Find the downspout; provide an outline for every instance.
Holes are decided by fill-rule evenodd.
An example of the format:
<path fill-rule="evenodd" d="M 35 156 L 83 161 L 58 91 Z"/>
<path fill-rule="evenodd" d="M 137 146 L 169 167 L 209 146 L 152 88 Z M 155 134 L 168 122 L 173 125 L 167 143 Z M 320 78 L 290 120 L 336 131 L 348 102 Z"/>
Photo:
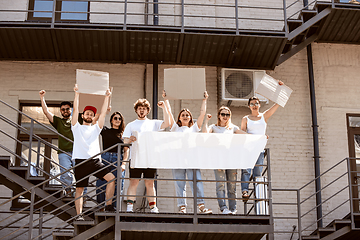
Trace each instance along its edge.
<path fill-rule="evenodd" d="M 153 14 L 154 12 L 153 23 L 155 25 L 159 25 L 159 21 L 158 10 L 158 0 L 153 0 L 154 4 L 153 2 Z"/>
<path fill-rule="evenodd" d="M 157 106 L 158 100 L 158 65 L 157 61 L 154 61 L 153 66 L 153 99 L 152 103 L 153 107 L 152 112 L 152 119 L 158 119 L 158 110 Z"/>
<path fill-rule="evenodd" d="M 320 169 L 320 160 L 319 149 L 318 130 L 317 115 L 316 106 L 315 89 L 314 78 L 313 63 L 312 54 L 312 48 L 310 43 L 307 47 L 308 72 L 309 76 L 310 97 L 311 101 L 312 125 L 313 133 L 314 163 L 315 176 L 316 180 L 315 182 L 316 198 L 317 227 L 319 228 L 323 226 L 322 217 L 321 192 Z M 308 0 L 303 0 L 303 2 L 305 9 L 308 9 L 307 4 L 308 6 Z"/>
<path fill-rule="evenodd" d="M 318 136 L 318 125 L 317 121 L 316 100 L 315 95 L 314 74 L 313 69 L 312 48 L 310 43 L 307 47 L 307 52 L 308 68 L 309 78 L 310 94 L 311 102 L 312 124 L 313 133 L 314 163 L 315 174 L 316 182 L 315 180 L 316 198 L 316 202 L 317 224 L 318 228 L 323 227 L 322 217 L 321 192 L 320 169 L 319 143 Z"/>
<path fill-rule="evenodd" d="M 317 228 L 323 227 L 322 217 L 321 192 L 320 169 L 320 160 L 319 149 L 318 130 L 317 115 L 316 106 L 315 89 L 314 78 L 313 63 L 312 54 L 312 48 L 310 43 L 307 47 L 308 72 L 309 76 L 310 97 L 311 101 L 312 124 L 313 132 L 314 164 L 315 175 L 316 181 L 315 180 L 316 197 Z M 305 9 L 308 9 L 307 4 L 308 6 L 308 0 L 303 0 L 303 2 Z"/>

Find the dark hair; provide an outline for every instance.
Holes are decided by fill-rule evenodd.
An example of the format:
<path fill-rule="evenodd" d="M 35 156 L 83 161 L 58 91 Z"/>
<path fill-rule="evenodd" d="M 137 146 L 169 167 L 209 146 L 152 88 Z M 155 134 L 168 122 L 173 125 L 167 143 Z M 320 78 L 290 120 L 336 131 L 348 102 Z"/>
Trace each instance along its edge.
<path fill-rule="evenodd" d="M 112 121 L 115 115 L 119 115 L 121 119 L 121 123 L 119 127 L 119 137 L 121 138 L 125 128 L 125 121 L 123 115 L 119 112 L 115 112 L 111 115 L 110 120 L 110 124 L 112 128 L 113 123 L 112 125 Z"/>
<path fill-rule="evenodd" d="M 260 102 L 259 98 L 258 98 L 254 96 L 252 97 L 250 97 L 248 101 L 248 106 L 250 106 L 250 102 L 253 100 L 258 100 L 256 101 Z"/>
<path fill-rule="evenodd" d="M 69 105 L 70 107 L 71 108 L 72 108 L 72 104 L 68 101 L 64 101 L 60 103 L 60 108 L 64 105 Z"/>
<path fill-rule="evenodd" d="M 188 124 L 188 127 L 190 127 L 194 124 L 193 117 L 189 109 L 184 108 L 184 109 L 181 110 L 178 115 L 177 122 L 176 122 L 179 127 L 183 126 L 182 125 L 181 121 L 180 120 L 180 116 L 182 112 L 188 112 L 190 116 L 190 120 Z"/>
<path fill-rule="evenodd" d="M 137 110 L 137 108 L 141 106 L 142 107 L 146 107 L 149 113 L 151 109 L 149 101 L 146 99 L 139 99 L 135 102 L 134 107 L 135 113 Z"/>

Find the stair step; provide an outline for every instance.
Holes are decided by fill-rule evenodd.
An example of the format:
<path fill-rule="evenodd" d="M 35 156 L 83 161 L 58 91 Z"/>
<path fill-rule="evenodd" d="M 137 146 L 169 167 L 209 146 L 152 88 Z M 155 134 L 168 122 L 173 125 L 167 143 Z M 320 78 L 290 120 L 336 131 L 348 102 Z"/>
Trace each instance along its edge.
<path fill-rule="evenodd" d="M 5 168 L 9 168 L 11 159 L 10 156 L 0 156 L 0 165 L 4 166 Z"/>
<path fill-rule="evenodd" d="M 344 227 L 351 225 L 351 220 L 345 219 L 337 219 L 333 221 L 334 223 L 335 229 L 338 230 Z"/>
<path fill-rule="evenodd" d="M 319 239 L 321 238 L 317 235 L 311 235 L 307 236 L 302 236 L 302 239 Z"/>
<path fill-rule="evenodd" d="M 54 231 L 52 235 L 53 235 L 53 240 L 66 240 L 70 239 L 74 237 L 74 232 L 72 231 Z"/>
<path fill-rule="evenodd" d="M 76 220 L 74 221 L 73 222 L 74 227 L 75 225 L 80 226 L 90 226 L 95 225 L 95 221 L 93 220 L 91 220 L 77 221 Z"/>
<path fill-rule="evenodd" d="M 30 176 L 26 178 L 28 181 L 35 185 L 37 185 L 45 181 L 47 179 L 43 176 Z"/>
<path fill-rule="evenodd" d="M 330 6 L 331 6 L 331 2 L 316 2 L 315 8 L 319 10 L 318 11 L 319 13 Z"/>
<path fill-rule="evenodd" d="M 319 230 L 318 228 L 318 232 L 321 239 L 322 238 L 330 234 L 335 232 L 335 229 L 333 228 L 320 228 Z"/>
<path fill-rule="evenodd" d="M 303 18 L 303 22 L 305 22 L 312 18 L 313 17 L 317 15 L 317 11 L 315 10 L 309 10 L 305 9 L 301 11 L 302 16 Z"/>
<path fill-rule="evenodd" d="M 299 19 L 288 19 L 287 22 L 289 30 L 289 32 L 291 32 L 303 24 L 303 21 Z"/>

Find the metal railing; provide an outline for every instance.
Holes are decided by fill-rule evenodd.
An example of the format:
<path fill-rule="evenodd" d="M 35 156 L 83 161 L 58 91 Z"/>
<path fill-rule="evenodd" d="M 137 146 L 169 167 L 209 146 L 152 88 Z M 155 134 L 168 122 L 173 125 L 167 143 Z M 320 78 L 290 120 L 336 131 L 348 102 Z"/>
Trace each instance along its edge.
<path fill-rule="evenodd" d="M 0 210 L 12 202 L 21 199 L 27 200 L 28 205 L 22 205 L 17 211 L 7 211 L 0 221 L 0 239 L 15 238 L 28 234 L 28 239 L 43 239 L 50 236 L 54 231 L 63 230 L 73 230 L 72 223 L 77 216 L 75 210 L 74 203 L 76 199 L 69 198 L 61 194 L 67 187 L 59 187 L 54 190 L 45 197 L 39 198 L 39 190 L 45 191 L 50 181 L 54 181 L 62 182 L 59 178 L 64 173 L 73 171 L 75 167 L 81 167 L 82 163 L 53 176 L 50 172 L 45 170 L 39 163 L 39 156 L 53 164 L 59 165 L 58 163 L 41 153 L 38 148 L 32 149 L 32 141 L 29 141 L 28 147 L 29 151 L 29 155 L 36 154 L 36 161 L 30 157 L 26 158 L 5 146 L 0 143 L 0 148 L 6 151 L 9 155 L 19 159 L 27 164 L 27 172 L 30 172 L 32 167 L 48 179 L 42 179 L 29 188 L 23 187 L 25 189 L 14 193 L 13 197 L 6 199 L 0 203 Z M 244 213 L 238 212 L 239 215 L 250 216 L 255 216 L 259 213 L 256 206 L 260 204 L 265 205 L 268 211 L 260 213 L 269 219 L 270 225 L 272 221 L 271 216 L 272 212 L 271 195 L 270 158 L 269 150 L 267 148 L 266 155 L 266 160 L 262 176 L 266 177 L 265 180 L 256 182 L 252 177 L 247 183 L 254 187 L 249 189 L 252 195 L 249 199 L 235 198 L 235 201 L 240 202 L 247 200 L 243 205 Z M 2 104 L 19 116 L 24 116 L 30 119 L 30 129 L 27 129 L 11 120 L 0 113 L 0 119 L 8 126 L 25 134 L 31 139 L 39 141 L 54 150 L 59 150 L 57 146 L 47 142 L 34 133 L 34 129 L 35 125 L 41 126 L 50 131 L 56 136 L 63 136 L 53 129 L 48 127 L 1 100 Z M 192 199 L 193 209 L 190 217 L 195 225 L 199 217 L 197 210 L 197 202 L 196 185 L 197 181 L 201 181 L 205 184 L 213 185 L 218 181 L 209 179 L 197 180 L 195 176 L 192 180 L 185 179 L 163 178 L 156 178 L 157 183 L 178 181 L 193 182 L 194 190 L 193 196 L 180 197 L 169 194 L 157 194 L 156 199 L 174 199 L 179 198 Z M 121 177 L 120 159 L 121 147 L 131 146 L 127 144 L 117 144 L 103 151 L 87 160 L 88 161 L 116 148 L 118 153 L 117 162 L 109 163 L 104 167 L 114 166 L 118 173 L 116 177 L 117 183 L 121 183 L 122 179 L 129 180 Z M 117 184 L 117 194 L 111 198 L 116 201 L 116 207 L 117 211 L 113 214 L 118 221 L 123 214 L 127 214 L 123 208 L 123 199 L 130 196 L 121 192 L 120 188 L 121 184 Z M 92 218 L 94 213 L 104 207 L 104 202 L 95 202 L 83 210 L 82 216 Z M 103 192 L 97 191 L 103 186 L 93 187 L 95 180 L 90 182 L 90 189 L 83 197 L 87 196 L 92 199 Z M 18 144 L 23 145 L 23 143 L 15 137 L 4 130 L 0 130 L 3 136 Z M 265 197 L 254 197 L 255 193 L 255 186 L 261 186 L 266 189 Z M 216 202 L 218 198 L 212 195 L 210 196 L 204 196 L 204 200 Z M 177 209 L 174 209 L 172 217 L 182 217 L 185 215 L 177 214 Z M 58 218 L 62 219 L 62 223 L 52 224 L 51 221 Z M 40 177 L 33 177 L 26 174 L 25 178 L 32 180 L 40 179 Z M 130 195 L 133 197 L 146 198 L 145 194 Z M 239 185 L 245 181 L 231 182 Z M 80 179 L 71 185 L 74 188 Z M 5 174 L 4 170 L 1 167 L 0 174 Z M 63 214 L 67 214 L 68 217 L 64 219 Z M 242 208 L 239 203 L 238 210 Z M 246 208 L 250 205 L 250 211 Z M 37 234 L 32 230 L 38 230 Z M 32 160 L 35 164 L 30 164 Z"/>
<path fill-rule="evenodd" d="M 122 0 L 114 1 L 92 0 L 80 0 L 76 2 L 89 3 L 81 10 L 62 9 L 61 6 L 67 1 L 53 0 L 52 8 L 44 10 L 36 9 L 36 5 L 32 4 L 33 8 L 27 9 L 25 5 L 22 7 L 15 3 L 14 4 L 8 3 L 6 8 L 0 10 L 5 16 L 0 19 L 0 23 L 26 23 L 31 24 L 38 23 L 52 27 L 65 25 L 69 26 L 73 25 L 90 26 L 115 27 L 125 30 L 129 27 L 156 28 L 179 30 L 182 32 L 202 29 L 203 30 L 227 30 L 238 34 L 243 30 L 261 30 L 266 31 L 270 29 L 276 31 L 283 32 L 286 20 L 286 1 L 283 2 L 267 4 L 263 1 L 245 3 L 237 0 L 220 3 L 199 3 L 198 1 L 180 0 L 175 2 L 157 1 L 136 1 Z M 37 5 L 41 4 L 42 0 L 37 0 Z"/>
<path fill-rule="evenodd" d="M 360 171 L 351 170 L 350 165 L 351 161 L 360 160 L 355 158 L 345 158 L 321 174 L 298 189 L 272 189 L 273 192 L 287 192 L 287 197 L 294 200 L 285 203 L 273 201 L 273 208 L 279 205 L 283 208 L 286 206 L 291 206 L 293 210 L 289 210 L 290 216 L 278 216 L 276 210 L 274 213 L 275 229 L 274 233 L 285 233 L 290 234 L 290 231 L 278 230 L 279 226 L 276 226 L 277 219 L 293 221 L 294 229 L 293 233 L 297 234 L 299 239 L 314 232 L 318 227 L 318 221 L 323 221 L 327 224 L 331 223 L 333 220 L 346 218 L 351 220 L 351 230 L 360 230 L 360 228 L 355 226 L 354 216 L 360 216 L 359 207 L 359 194 L 360 186 L 357 182 L 358 175 Z M 313 204 L 315 196 L 319 192 L 313 192 L 314 184 L 317 179 L 326 179 L 326 182 L 321 185 L 323 186 L 320 190 L 325 197 L 320 204 L 325 211 L 323 211 L 323 215 L 319 220 L 313 215 L 318 206 Z M 294 193 L 293 197 L 289 194 Z M 283 211 L 282 215 L 287 211 Z"/>

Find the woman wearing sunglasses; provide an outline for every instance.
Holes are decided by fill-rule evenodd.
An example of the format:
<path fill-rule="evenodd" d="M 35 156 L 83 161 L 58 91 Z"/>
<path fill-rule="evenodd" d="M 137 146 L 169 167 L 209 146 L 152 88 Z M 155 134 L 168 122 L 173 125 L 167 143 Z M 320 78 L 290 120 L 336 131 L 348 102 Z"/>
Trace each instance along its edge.
<path fill-rule="evenodd" d="M 248 106 L 251 110 L 251 114 L 243 117 L 241 124 L 241 130 L 250 134 L 254 134 L 265 135 L 266 133 L 267 122 L 270 117 L 275 113 L 279 106 L 278 104 L 275 104 L 263 113 L 260 113 L 260 100 L 256 97 L 251 97 L 248 101 Z M 262 166 L 257 165 L 263 165 L 264 161 L 264 152 L 265 151 L 261 152 L 253 169 L 242 169 L 241 181 L 246 181 L 241 184 L 243 201 L 247 201 L 249 197 L 248 189 L 249 185 L 248 181 L 250 180 L 251 170 L 253 173 L 253 178 L 255 181 L 255 178 L 261 176 L 262 172 Z M 282 81 L 278 81 L 280 86 L 284 84 Z"/>
<path fill-rule="evenodd" d="M 236 187 L 237 173 L 237 169 L 215 169 L 216 188 L 216 192 L 218 200 L 219 207 L 222 214 L 236 214 Z M 234 134 L 244 134 L 245 132 L 231 122 L 231 110 L 227 107 L 223 106 L 219 108 L 217 115 L 217 123 L 213 124 L 208 127 L 208 122 L 211 118 L 211 114 L 208 114 L 203 128 L 203 132 L 215 133 Z M 229 208 L 226 206 L 225 193 L 225 182 L 220 181 L 226 181 L 227 189 L 227 194 L 228 198 Z"/>
<path fill-rule="evenodd" d="M 206 112 L 206 103 L 208 96 L 206 90 L 204 93 L 204 98 L 201 107 L 200 114 L 195 124 L 192 115 L 189 109 L 182 109 L 178 115 L 177 121 L 175 122 L 171 109 L 169 102 L 166 98 L 166 94 L 164 90 L 163 95 L 165 100 L 166 108 L 170 117 L 170 132 L 199 132 L 201 128 Z M 200 213 L 207 214 L 211 214 L 213 210 L 205 208 L 203 183 L 202 181 L 200 169 L 196 169 L 195 171 L 197 183 L 197 208 Z M 186 198 L 182 197 L 186 197 L 186 181 L 175 181 L 176 196 L 181 198 L 177 198 L 178 205 L 179 209 L 179 213 L 186 213 Z M 173 178 L 180 180 L 186 180 L 186 174 L 187 176 L 193 193 L 193 177 L 194 169 L 173 169 Z"/>
<path fill-rule="evenodd" d="M 123 116 L 120 112 L 114 112 L 110 118 L 110 122 L 111 128 L 104 126 L 101 132 L 102 138 L 103 148 L 104 150 L 110 147 L 119 143 L 123 143 L 122 136 L 125 126 L 125 122 Z M 110 150 L 106 152 L 101 155 L 103 161 L 102 161 L 104 165 L 108 165 L 112 163 L 117 162 L 118 154 L 118 149 L 119 148 L 115 147 Z M 126 163 L 123 161 L 126 161 L 128 157 L 129 153 L 129 147 L 121 148 L 120 154 L 121 166 L 121 175 L 123 179 L 121 181 L 121 192 L 122 194 L 124 184 L 125 170 Z M 105 193 L 106 185 L 103 185 L 107 182 L 99 179 L 96 184 L 97 187 L 101 187 L 96 190 L 97 196 L 97 202 L 100 203 L 105 202 Z M 113 174 L 117 177 L 117 163 L 109 168 Z M 116 207 L 116 201 L 113 200 L 113 206 Z M 114 195 L 116 196 L 116 190 L 116 186 Z M 110 111 L 110 109 L 107 110 Z"/>

